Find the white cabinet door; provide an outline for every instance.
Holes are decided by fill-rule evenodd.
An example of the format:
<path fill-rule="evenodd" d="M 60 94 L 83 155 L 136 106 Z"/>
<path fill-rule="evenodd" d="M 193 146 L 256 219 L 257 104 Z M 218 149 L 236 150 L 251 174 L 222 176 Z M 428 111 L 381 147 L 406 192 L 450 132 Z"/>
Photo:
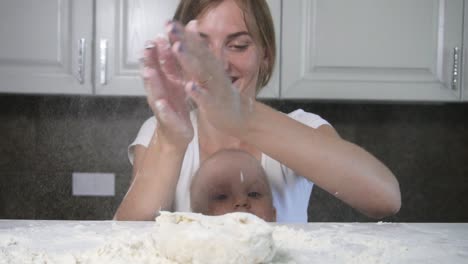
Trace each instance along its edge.
<path fill-rule="evenodd" d="M 460 88 L 452 89 L 453 49 L 462 46 L 463 0 L 290 0 L 283 6 L 282 61 L 282 83 L 281 98 L 338 99 L 420 101 L 460 101 Z"/>
<path fill-rule="evenodd" d="M 0 8 L 0 92 L 13 93 L 42 93 L 65 94 L 92 94 L 91 72 L 93 4 L 91 0 L 81 0 L 77 1 L 69 0 L 1 0 Z M 85 40 L 83 44 L 82 57 L 79 56 L 81 39 Z M 81 62 L 82 68 L 78 67 Z"/>
<path fill-rule="evenodd" d="M 139 62 L 145 41 L 150 39 L 154 39 L 157 35 L 165 32 L 164 25 L 167 20 L 171 19 L 179 2 L 174 0 L 98 0 L 96 8 L 96 42 L 95 79 L 96 95 L 126 95 L 137 96 L 146 95 L 140 75 Z M 265 97 L 279 97 L 279 72 L 277 68 L 270 84 L 261 94 Z M 273 10 L 276 25 L 279 32 L 281 8 L 280 0 L 269 0 Z M 107 40 L 107 52 L 104 48 Z"/>
<path fill-rule="evenodd" d="M 139 60 L 141 57 L 145 41 L 147 40 L 154 39 L 157 35 L 165 32 L 164 26 L 167 21 L 172 18 L 179 1 L 167 0 L 100 0 L 96 2 L 96 51 L 95 80 L 96 94 L 101 95 L 144 95 L 145 93 L 142 81 L 140 75 L 140 67 Z M 102 47 L 107 40 L 107 52 Z M 107 57 L 107 63 L 105 63 L 104 57 Z"/>

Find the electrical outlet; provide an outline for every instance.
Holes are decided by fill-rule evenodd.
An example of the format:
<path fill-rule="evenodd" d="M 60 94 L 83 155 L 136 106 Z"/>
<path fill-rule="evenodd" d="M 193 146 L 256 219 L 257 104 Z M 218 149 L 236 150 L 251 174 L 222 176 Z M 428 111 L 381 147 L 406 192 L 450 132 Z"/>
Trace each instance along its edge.
<path fill-rule="evenodd" d="M 74 172 L 72 175 L 72 192 L 74 196 L 115 196 L 115 173 L 84 173 Z"/>

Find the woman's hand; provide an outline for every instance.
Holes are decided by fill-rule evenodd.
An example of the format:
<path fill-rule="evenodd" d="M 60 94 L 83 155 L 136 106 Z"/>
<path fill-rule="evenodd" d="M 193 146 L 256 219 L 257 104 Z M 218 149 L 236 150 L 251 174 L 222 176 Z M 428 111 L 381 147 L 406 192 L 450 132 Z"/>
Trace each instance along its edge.
<path fill-rule="evenodd" d="M 173 43 L 172 48 L 173 53 L 182 67 L 184 72 L 190 80 L 185 87 L 187 93 L 196 103 L 200 111 L 205 114 L 212 125 L 228 134 L 239 137 L 244 132 L 248 129 L 248 121 L 254 106 L 253 100 L 245 96 L 241 95 L 237 88 L 232 86 L 231 81 L 225 73 L 223 65 L 212 53 L 204 43 L 199 34 L 196 21 L 190 21 L 185 28 L 179 22 L 172 22 L 168 24 L 167 28 L 169 39 Z"/>
<path fill-rule="evenodd" d="M 169 42 L 163 38 L 157 38 L 156 40 L 148 42 L 145 48 L 143 59 L 144 66 L 143 71 L 143 76 L 148 103 L 158 121 L 157 132 L 157 138 L 165 143 L 178 147 L 185 147 L 189 144 L 193 137 L 193 128 L 190 119 L 189 111 L 190 111 L 184 87 L 185 83 L 182 70 L 176 59 L 171 51 Z"/>

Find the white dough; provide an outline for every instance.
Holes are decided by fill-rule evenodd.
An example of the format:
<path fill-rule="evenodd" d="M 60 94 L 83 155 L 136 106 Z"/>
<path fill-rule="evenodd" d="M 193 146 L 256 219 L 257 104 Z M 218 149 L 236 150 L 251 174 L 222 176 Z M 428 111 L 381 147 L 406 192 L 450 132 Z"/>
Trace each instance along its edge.
<path fill-rule="evenodd" d="M 276 250 L 272 235 L 273 229 L 270 225 L 254 215 L 245 213 L 232 213 L 215 217 L 198 214 L 188 213 L 179 213 L 175 214 L 163 212 L 156 220 L 158 226 L 158 230 L 154 235 L 158 237 L 159 241 L 165 241 L 162 243 L 158 243 L 156 246 L 160 254 L 166 258 L 181 263 L 203 263 L 207 264 L 230 263 L 267 263 L 272 260 Z"/>

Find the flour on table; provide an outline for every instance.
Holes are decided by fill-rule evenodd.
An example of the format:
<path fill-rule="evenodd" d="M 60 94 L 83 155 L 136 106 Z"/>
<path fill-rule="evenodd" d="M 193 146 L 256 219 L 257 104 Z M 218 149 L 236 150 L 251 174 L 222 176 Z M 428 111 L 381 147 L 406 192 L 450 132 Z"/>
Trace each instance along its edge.
<path fill-rule="evenodd" d="M 254 215 L 245 213 L 233 213 L 220 216 L 208 216 L 192 213 L 175 213 L 161 212 L 153 226 L 145 229 L 140 232 L 131 228 L 118 228 L 119 224 L 115 225 L 113 232 L 102 238 L 101 245 L 76 252 L 54 252 L 50 250 L 38 249 L 34 242 L 38 235 L 47 236 L 49 230 L 43 229 L 30 229 L 12 233 L 24 234 L 25 236 L 6 235 L 0 244 L 0 264 L 9 263 L 64 263 L 68 264 L 129 263 L 175 264 L 194 263 L 212 264 L 225 263 L 270 263 L 274 256 L 276 251 L 273 238 L 273 227 Z M 86 241 L 98 235 L 92 232 L 86 232 L 82 225 L 79 229 L 75 227 L 61 228 L 60 232 L 63 236 L 53 235 L 60 239 L 69 239 L 68 243 L 74 239 L 80 242 L 76 242 L 70 246 L 74 247 L 79 243 L 86 244 Z M 3 235 L 0 231 L 0 239 Z"/>
<path fill-rule="evenodd" d="M 457 236 L 457 232 L 449 232 L 443 228 L 433 232 L 431 228 L 389 223 L 373 223 L 355 225 L 351 224 L 315 223 L 306 226 L 314 230 L 306 231 L 300 230 L 300 225 L 290 226 L 267 223 L 253 215 L 242 213 L 234 213 L 221 216 L 207 216 L 191 213 L 172 213 L 162 212 L 155 223 L 115 222 L 54 224 L 49 222 L 44 224 L 18 228 L 0 229 L 0 264 L 21 263 L 76 264 L 120 263 L 176 264 L 203 263 L 263 263 L 267 264 L 338 263 L 355 264 L 370 263 L 440 263 L 442 259 L 447 263 L 465 263 L 468 256 L 468 241 L 465 236 Z M 447 241 L 459 241 L 453 245 Z"/>

